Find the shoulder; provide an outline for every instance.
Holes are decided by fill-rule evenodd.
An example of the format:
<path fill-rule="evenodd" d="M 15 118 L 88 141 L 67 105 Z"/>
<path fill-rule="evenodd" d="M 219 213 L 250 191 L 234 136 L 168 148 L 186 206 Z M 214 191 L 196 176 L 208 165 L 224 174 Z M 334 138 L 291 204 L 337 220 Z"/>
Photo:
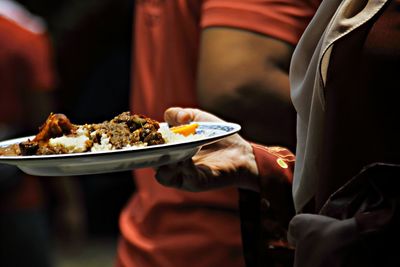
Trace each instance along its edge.
<path fill-rule="evenodd" d="M 241 1 L 203 0 L 201 27 L 210 27 L 221 26 L 238 28 L 263 34 L 276 38 L 294 45 L 296 44 L 302 33 L 316 11 L 321 0 L 304 0 L 300 1 L 294 0 L 255 0 Z"/>

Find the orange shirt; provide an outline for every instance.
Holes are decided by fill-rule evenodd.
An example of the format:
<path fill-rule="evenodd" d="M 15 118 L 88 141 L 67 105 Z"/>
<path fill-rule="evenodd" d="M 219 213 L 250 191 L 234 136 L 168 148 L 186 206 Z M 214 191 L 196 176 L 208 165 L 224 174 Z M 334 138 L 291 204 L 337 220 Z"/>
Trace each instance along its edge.
<path fill-rule="evenodd" d="M 50 55 L 51 49 L 47 34 L 34 33 L 22 27 L 16 23 L 4 17 L 0 16 L 0 80 L 1 84 L 0 89 L 0 122 L 7 123 L 21 122 L 23 119 L 23 106 L 21 102 L 21 89 L 26 90 L 49 90 L 53 88 L 54 82 L 54 78 Z"/>
<path fill-rule="evenodd" d="M 49 90 L 53 88 L 54 78 L 54 71 L 51 65 L 51 53 L 49 40 L 46 34 L 35 33 L 8 19 L 0 15 L 0 123 L 16 126 L 24 126 L 24 113 L 29 112 L 25 110 L 22 101 L 22 94 L 21 90 Z M 2 200 L 0 204 L 0 210 L 5 210 L 36 207 L 42 201 L 41 196 L 40 185 L 35 177 L 24 175 L 22 180 L 14 191 L 2 196 Z"/>
<path fill-rule="evenodd" d="M 292 44 L 296 43 L 318 5 L 318 1 L 308 0 L 230 0 L 136 0 L 135 43 L 133 57 L 133 82 L 131 98 L 132 112 L 141 113 L 162 121 L 164 110 L 171 106 L 197 106 L 195 87 L 199 40 L 202 29 L 214 26 L 227 26 L 257 32 L 278 38 Z M 238 194 L 236 188 L 230 188 L 202 193 L 189 193 L 163 187 L 156 182 L 150 169 L 135 170 L 137 188 L 137 192 L 123 211 L 120 218 L 121 239 L 118 250 L 118 265 L 133 267 L 175 267 L 244 266 L 242 251 L 238 204 Z"/>

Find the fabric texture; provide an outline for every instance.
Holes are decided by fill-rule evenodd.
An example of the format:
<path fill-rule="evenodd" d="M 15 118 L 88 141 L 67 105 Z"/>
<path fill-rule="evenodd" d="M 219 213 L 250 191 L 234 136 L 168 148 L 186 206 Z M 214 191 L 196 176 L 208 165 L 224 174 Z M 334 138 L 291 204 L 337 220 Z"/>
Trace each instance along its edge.
<path fill-rule="evenodd" d="M 374 17 L 336 42 L 331 49 L 324 90 L 325 108 L 324 116 L 325 124 L 322 137 L 324 148 L 320 153 L 320 168 L 319 179 L 316 185 L 315 202 L 316 211 L 320 209 L 332 193 L 338 189 L 365 166 L 374 162 L 400 163 L 400 158 L 398 154 L 400 147 L 398 140 L 399 130 L 392 123 L 400 114 L 396 99 L 397 95 L 397 73 L 396 69 L 400 62 L 400 31 L 398 27 L 400 20 L 398 8 L 399 1 L 389 1 Z"/>
<path fill-rule="evenodd" d="M 325 148 L 322 140 L 325 121 L 325 108 L 324 85 L 328 68 L 331 49 L 336 42 L 372 18 L 383 7 L 387 0 L 368 1 L 356 0 L 333 0 L 322 2 L 316 14 L 303 35 L 294 53 L 291 64 L 290 77 L 292 100 L 298 114 L 297 121 L 297 137 L 296 160 L 294 176 L 293 189 L 296 210 L 300 211 L 314 199 L 318 177 L 321 172 L 321 151 Z"/>
<path fill-rule="evenodd" d="M 340 1 L 323 2 L 314 20 L 306 31 L 295 53 L 291 70 L 293 90 L 292 96 L 299 114 L 298 131 L 298 149 L 294 180 L 294 193 L 296 208 L 299 213 L 290 223 L 289 234 L 291 241 L 296 247 L 295 266 L 322 266 L 326 267 L 353 266 L 399 266 L 397 251 L 391 244 L 398 239 L 398 183 L 400 158 L 398 152 L 400 148 L 399 131 L 393 122 L 400 114 L 397 102 L 397 71 L 400 61 L 399 39 L 400 31 L 398 27 L 400 20 L 399 14 L 400 0 L 373 1 L 344 0 Z"/>
<path fill-rule="evenodd" d="M 2 82 L 0 89 L 0 122 L 20 127 L 19 124 L 23 124 L 24 105 L 20 102 L 23 96 L 22 90 L 31 90 L 48 91 L 53 89 L 55 82 L 54 70 L 52 64 L 52 51 L 50 42 L 46 34 L 39 34 L 28 31 L 12 21 L 0 15 L 0 79 Z"/>
<path fill-rule="evenodd" d="M 257 32 L 286 42 L 292 45 L 296 45 L 302 34 L 318 7 L 320 0 L 305 0 L 301 1 L 283 0 L 252 0 L 242 1 L 220 0 L 205 0 L 202 8 L 205 15 L 202 18 L 201 27 L 225 26 Z"/>
<path fill-rule="evenodd" d="M 299 2 L 286 0 L 274 1 L 270 0 L 232 1 L 221 0 L 197 1 L 144 1 L 137 1 L 135 21 L 135 30 L 136 42 L 133 55 L 133 75 L 131 99 L 131 110 L 135 113 L 141 113 L 162 121 L 165 109 L 171 106 L 196 107 L 197 103 L 195 90 L 199 39 L 203 29 L 211 27 L 232 27 L 275 37 L 292 44 L 296 42 L 310 19 L 318 1 L 303 1 Z M 154 171 L 147 169 L 134 171 L 138 190 L 121 214 L 120 225 L 122 237 L 119 245 L 117 266 L 144 266 L 173 267 L 187 266 L 189 261 L 191 266 L 244 266 L 242 248 L 237 189 L 231 188 L 203 193 L 188 193 L 162 187 L 153 179 Z"/>
<path fill-rule="evenodd" d="M 374 163 L 367 166 L 359 173 L 332 195 L 321 210 L 319 215 L 315 214 L 304 214 L 296 215 L 290 224 L 289 237 L 296 246 L 296 267 L 306 266 L 321 267 L 365 266 L 369 267 L 382 266 L 399 266 L 400 264 L 395 246 L 391 245 L 398 240 L 400 233 L 397 226 L 399 222 L 399 211 L 400 197 L 398 193 L 400 170 L 400 165 L 380 163 Z"/>
<path fill-rule="evenodd" d="M 246 258 L 246 266 L 293 266 L 294 254 L 294 250 L 287 240 L 287 231 L 289 222 L 295 214 L 291 190 L 295 158 L 293 154 L 285 148 L 277 147 L 267 147 L 255 144 L 252 144 L 257 164 L 259 171 L 261 192 L 259 194 L 242 190 L 240 195 L 242 231 L 243 235 L 244 250 Z"/>
<path fill-rule="evenodd" d="M 0 136 L 5 139 L 18 137 L 25 132 L 27 125 L 27 113 L 32 111 L 26 109 L 26 93 L 38 93 L 52 90 L 54 86 L 54 71 L 52 63 L 50 43 L 43 24 L 38 26 L 38 20 L 23 7 L 11 0 L 0 0 L 0 131 L 4 130 Z M 43 194 L 41 185 L 37 177 L 25 175 L 16 166 L 0 166 L 0 174 L 3 185 L 0 185 L 0 261 L 2 266 L 40 266 L 47 267 L 52 265 L 49 247 L 49 238 L 47 234 L 46 215 L 43 211 Z"/>
<path fill-rule="evenodd" d="M 12 138 L 24 131 L 26 124 L 25 114 L 30 111 L 24 109 L 25 105 L 22 100 L 26 91 L 51 91 L 54 87 L 55 79 L 54 70 L 52 64 L 52 52 L 50 42 L 46 33 L 39 33 L 33 32 L 25 28 L 7 17 L 13 16 L 0 8 L 0 79 L 1 83 L 0 90 L 0 126 L 5 124 L 5 128 L 9 128 L 10 135 L 3 137 L 8 138 Z M 15 170 L 13 180 L 20 180 L 20 183 L 11 183 L 13 190 L 6 190 L 9 191 L 1 196 L 0 210 L 7 210 L 31 208 L 39 206 L 42 201 L 40 186 L 36 178 L 22 174 L 19 170 Z M 24 13 L 19 12 L 21 18 Z M 6 18 L 3 14 L 8 13 Z"/>

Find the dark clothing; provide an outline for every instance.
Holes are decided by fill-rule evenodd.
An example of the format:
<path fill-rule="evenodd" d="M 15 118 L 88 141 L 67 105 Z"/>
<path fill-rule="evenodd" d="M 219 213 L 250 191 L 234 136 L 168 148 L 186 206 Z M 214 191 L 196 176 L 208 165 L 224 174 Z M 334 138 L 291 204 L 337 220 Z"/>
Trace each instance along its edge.
<path fill-rule="evenodd" d="M 322 77 L 326 72 L 326 80 L 317 78 L 318 86 L 322 87 L 322 94 L 318 96 L 323 104 L 323 110 L 318 114 L 323 117 L 319 124 L 322 141 L 317 153 L 316 176 L 312 205 L 316 209 L 311 209 L 302 207 L 301 211 L 311 213 L 296 215 L 290 223 L 289 231 L 290 241 L 296 246 L 295 267 L 353 267 L 400 266 L 400 261 L 395 246 L 391 245 L 396 242 L 400 236 L 398 228 L 400 215 L 398 207 L 400 203 L 399 183 L 400 173 L 400 127 L 396 126 L 400 113 L 400 107 L 398 103 L 398 72 L 400 64 L 400 1 L 396 0 L 369 1 L 343 0 L 338 12 L 333 17 L 336 28 L 329 25 L 325 36 L 336 35 L 331 44 L 323 53 L 330 55 L 321 58 L 319 73 Z M 356 26 L 349 30 L 350 23 Z M 324 63 L 329 56 L 329 65 Z"/>
<path fill-rule="evenodd" d="M 390 240 L 397 241 L 399 236 L 396 226 L 399 222 L 398 206 L 400 202 L 398 191 L 399 167 L 387 163 L 400 163 L 400 127 L 395 126 L 400 114 L 397 93 L 399 86 L 397 77 L 400 64 L 400 0 L 387 1 L 385 6 L 369 20 L 365 20 L 350 32 L 346 32 L 346 28 L 341 29 L 347 34 L 333 41 L 330 52 L 330 58 L 325 81 L 318 76 L 316 84 L 322 87 L 323 97 L 317 96 L 313 100 L 320 100 L 324 107 L 318 115 L 323 117 L 318 131 L 306 136 L 307 141 L 316 137 L 314 133 L 322 133 L 322 148 L 308 150 L 311 146 L 300 147 L 304 150 L 318 153 L 311 156 L 306 154 L 306 171 L 311 170 L 310 165 L 318 165 L 311 174 L 316 176 L 316 183 L 306 183 L 315 191 L 313 199 L 305 206 L 298 205 L 300 211 L 314 213 L 297 215 L 291 222 L 289 230 L 292 244 L 296 246 L 295 267 L 400 266 L 394 250 L 386 241 Z M 261 194 L 256 194 L 243 191 L 241 194 L 242 224 L 246 262 L 250 266 L 290 266 L 277 257 L 267 257 L 278 250 L 289 259 L 290 246 L 285 245 L 285 237 L 270 233 L 285 233 L 286 222 L 290 219 L 291 204 L 285 203 L 284 182 L 278 187 L 271 186 L 272 175 L 267 174 L 278 170 L 270 150 L 260 154 L 255 147 L 256 159 L 261 178 Z M 343 0 L 349 9 L 341 10 L 342 22 L 335 25 L 339 29 L 348 23 L 348 19 L 357 16 L 370 1 Z M 311 121 L 314 110 L 307 109 L 311 114 L 307 119 Z M 279 226 L 281 231 L 271 231 L 274 226 Z M 316 72 L 324 76 L 323 67 Z M 309 45 L 307 51 L 312 54 L 313 47 Z M 281 246 L 274 246 L 279 239 Z M 283 174 L 277 180 L 284 181 Z M 316 160 L 309 162 L 310 157 Z M 310 83 L 316 80 L 310 79 Z M 303 179 L 308 178 L 308 174 Z"/>
<path fill-rule="evenodd" d="M 253 144 L 253 148 L 260 176 L 260 184 L 261 192 L 257 193 L 252 191 L 240 190 L 240 213 L 242 233 L 242 238 L 246 267 L 260 266 L 277 267 L 289 267 L 293 266 L 294 254 L 294 248 L 287 243 L 287 232 L 289 221 L 295 215 L 291 188 L 293 175 L 294 161 L 294 155 L 286 149 L 277 147 L 265 147 Z"/>
<path fill-rule="evenodd" d="M 321 210 L 320 214 L 304 214 L 296 215 L 290 223 L 289 232 L 289 238 L 296 247 L 295 267 L 395 267 L 400 266 L 400 259 L 397 252 L 398 247 L 394 245 L 400 237 L 400 231 L 398 227 L 400 220 L 400 195 L 398 191 L 400 184 L 400 165 L 374 163 L 366 167 L 331 196 Z"/>
<path fill-rule="evenodd" d="M 321 207 L 330 195 L 361 170 L 365 166 L 375 162 L 400 163 L 400 129 L 397 125 L 400 113 L 399 97 L 400 41 L 400 1 L 394 0 L 387 4 L 372 20 L 340 40 L 333 46 L 325 90 L 326 104 L 326 124 L 324 138 L 325 147 L 322 152 L 322 165 L 319 183 L 316 198 L 317 210 Z"/>

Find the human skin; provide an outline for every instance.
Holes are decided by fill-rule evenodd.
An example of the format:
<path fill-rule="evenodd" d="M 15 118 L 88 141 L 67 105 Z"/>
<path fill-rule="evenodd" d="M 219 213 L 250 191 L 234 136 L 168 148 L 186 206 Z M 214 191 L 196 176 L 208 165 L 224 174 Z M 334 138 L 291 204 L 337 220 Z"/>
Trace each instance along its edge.
<path fill-rule="evenodd" d="M 242 126 L 242 135 L 248 140 L 268 145 L 279 145 L 293 150 L 295 146 L 295 111 L 291 102 L 288 70 L 294 47 L 287 43 L 269 36 L 245 30 L 225 27 L 211 27 L 202 31 L 201 38 L 196 88 L 200 108 L 216 115 L 226 120 L 238 123 Z"/>
<path fill-rule="evenodd" d="M 258 171 L 253 150 L 250 144 L 239 135 L 235 134 L 218 142 L 204 147 L 191 159 L 175 164 L 160 167 L 157 171 L 156 178 L 162 185 L 188 191 L 195 192 L 210 190 L 228 186 L 234 186 L 255 191 L 259 191 L 257 176 L 258 176 Z M 165 113 L 164 120 L 171 125 L 179 125 L 187 123 L 191 121 L 200 121 L 217 122 L 223 120 L 211 114 L 198 109 L 169 108 Z"/>
<path fill-rule="evenodd" d="M 246 131 L 245 135 L 255 141 L 291 146 L 295 144 L 290 137 L 295 134 L 294 110 L 290 98 L 288 68 L 293 50 L 292 46 L 284 42 L 268 36 L 244 30 L 225 27 L 213 27 L 202 30 L 197 79 L 197 93 L 200 107 L 226 119 L 240 123 Z M 189 191 L 203 191 L 228 186 L 235 186 L 255 191 L 259 191 L 257 178 L 258 172 L 251 145 L 237 134 L 217 143 L 203 148 L 193 159 L 174 165 L 165 166 L 158 169 L 157 178 L 161 184 Z M 218 117 L 201 110 L 193 109 L 169 108 L 165 113 L 165 121 L 172 125 L 178 125 L 193 121 L 224 121 Z M 283 137 L 277 141 L 276 136 Z"/>

